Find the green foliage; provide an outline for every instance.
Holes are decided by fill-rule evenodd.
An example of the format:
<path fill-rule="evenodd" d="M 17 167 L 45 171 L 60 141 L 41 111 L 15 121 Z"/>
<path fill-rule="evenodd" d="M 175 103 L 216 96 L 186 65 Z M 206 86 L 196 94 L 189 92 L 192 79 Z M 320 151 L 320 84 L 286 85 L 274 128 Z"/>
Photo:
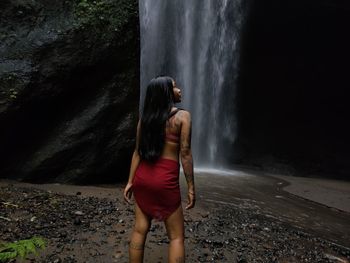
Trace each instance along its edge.
<path fill-rule="evenodd" d="M 33 253 L 37 256 L 37 249 L 44 249 L 46 245 L 46 241 L 43 238 L 39 237 L 32 237 L 34 238 L 23 240 L 17 241 L 9 243 L 0 243 L 0 262 L 3 263 L 7 262 L 18 257 L 22 258 L 23 259 L 29 254 Z"/>
<path fill-rule="evenodd" d="M 4 74 L 0 79 L 1 94 L 2 92 L 3 96 L 5 96 L 7 100 L 13 100 L 17 98 L 18 90 L 17 92 L 16 88 L 20 83 L 20 81 L 15 73 L 7 73 L 9 74 Z"/>
<path fill-rule="evenodd" d="M 124 0 L 76 0 L 75 10 L 75 14 L 77 19 L 81 25 L 86 26 L 98 28 L 103 28 L 107 26 L 111 30 L 115 31 L 119 31 L 124 24 L 128 21 L 130 15 L 135 15 L 135 12 L 137 12 L 137 6 L 134 2 L 138 1 Z"/>
<path fill-rule="evenodd" d="M 9 94 L 10 98 L 14 99 L 18 97 L 17 96 L 18 92 L 13 88 L 11 88 L 10 90 L 9 88 L 10 96 Z"/>

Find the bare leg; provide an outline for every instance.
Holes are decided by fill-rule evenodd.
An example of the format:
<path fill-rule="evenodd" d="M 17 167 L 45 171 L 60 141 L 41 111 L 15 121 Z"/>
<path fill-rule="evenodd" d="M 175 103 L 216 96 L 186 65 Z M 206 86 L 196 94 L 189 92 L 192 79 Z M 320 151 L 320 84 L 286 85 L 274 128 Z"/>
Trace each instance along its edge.
<path fill-rule="evenodd" d="M 182 208 L 181 204 L 178 209 L 165 220 L 165 224 L 167 232 L 170 242 L 169 247 L 168 262 L 171 263 L 184 263 L 185 261 L 184 242 L 184 221 Z"/>
<path fill-rule="evenodd" d="M 141 263 L 143 262 L 144 250 L 145 241 L 150 227 L 151 221 L 151 219 L 146 215 L 145 215 L 135 202 L 135 225 L 132 232 L 129 247 L 129 262 L 132 263 Z"/>

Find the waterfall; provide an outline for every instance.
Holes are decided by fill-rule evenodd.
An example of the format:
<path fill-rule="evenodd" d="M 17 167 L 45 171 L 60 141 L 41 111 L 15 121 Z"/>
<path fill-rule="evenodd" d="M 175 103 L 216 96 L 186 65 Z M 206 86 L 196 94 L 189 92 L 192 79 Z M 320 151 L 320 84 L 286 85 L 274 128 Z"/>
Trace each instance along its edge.
<path fill-rule="evenodd" d="M 235 95 L 239 57 L 239 40 L 242 23 L 242 0 L 140 0 L 139 5 L 141 41 L 141 86 L 140 107 L 142 107 L 146 86 L 151 79 L 159 74 L 172 76 L 182 91 L 182 104 L 177 106 L 190 110 L 192 117 L 192 150 L 196 167 L 221 168 L 227 166 L 228 160 L 236 135 L 235 102 Z"/>

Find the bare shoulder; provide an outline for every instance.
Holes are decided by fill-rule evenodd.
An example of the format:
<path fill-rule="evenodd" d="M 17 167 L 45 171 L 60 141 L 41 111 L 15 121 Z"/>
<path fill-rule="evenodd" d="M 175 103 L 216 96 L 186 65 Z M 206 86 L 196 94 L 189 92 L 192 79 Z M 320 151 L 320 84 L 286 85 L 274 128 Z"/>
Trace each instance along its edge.
<path fill-rule="evenodd" d="M 187 122 L 191 121 L 191 115 L 189 111 L 183 110 L 182 109 L 177 113 L 179 120 L 181 120 L 183 122 Z"/>

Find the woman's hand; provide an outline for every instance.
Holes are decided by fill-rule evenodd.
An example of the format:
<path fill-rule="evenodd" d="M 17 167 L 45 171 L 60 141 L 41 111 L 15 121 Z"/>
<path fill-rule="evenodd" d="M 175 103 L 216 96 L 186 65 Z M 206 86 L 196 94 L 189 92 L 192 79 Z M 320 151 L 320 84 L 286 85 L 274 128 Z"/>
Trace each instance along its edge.
<path fill-rule="evenodd" d="M 132 183 L 128 183 L 125 188 L 124 191 L 124 199 L 127 203 L 132 204 L 131 198 L 132 196 Z"/>
<path fill-rule="evenodd" d="M 188 191 L 188 201 L 187 205 L 185 209 L 187 210 L 193 208 L 195 205 L 195 192 Z"/>

